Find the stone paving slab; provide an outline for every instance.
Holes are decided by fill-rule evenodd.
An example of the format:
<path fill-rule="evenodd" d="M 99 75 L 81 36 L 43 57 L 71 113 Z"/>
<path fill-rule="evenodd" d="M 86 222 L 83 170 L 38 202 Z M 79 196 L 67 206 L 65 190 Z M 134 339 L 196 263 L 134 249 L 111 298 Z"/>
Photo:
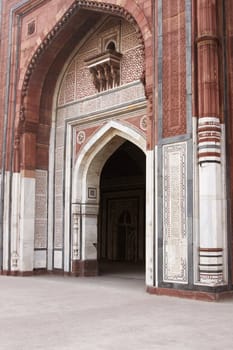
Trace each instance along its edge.
<path fill-rule="evenodd" d="M 226 301 L 219 303 L 212 303 L 161 296 L 150 295 L 144 292 L 143 280 L 106 276 L 91 278 L 79 278 L 52 276 L 22 277 L 8 277 L 0 276 L 0 350 L 32 350 L 36 349 L 51 350 L 138 350 L 166 350 L 177 349 L 181 350 L 222 349 L 227 350 L 233 349 L 233 301 Z"/>

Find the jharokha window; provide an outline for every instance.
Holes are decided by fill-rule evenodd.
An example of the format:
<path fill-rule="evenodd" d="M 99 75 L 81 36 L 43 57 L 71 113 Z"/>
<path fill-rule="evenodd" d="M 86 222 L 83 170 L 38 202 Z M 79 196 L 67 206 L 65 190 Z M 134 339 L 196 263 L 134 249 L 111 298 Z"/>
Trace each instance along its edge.
<path fill-rule="evenodd" d="M 120 85 L 120 64 L 122 56 L 121 52 L 117 52 L 115 43 L 111 40 L 107 45 L 105 50 L 101 53 L 86 60 L 86 63 L 89 69 L 93 79 L 93 83 L 97 91 L 100 92 L 111 89 Z"/>

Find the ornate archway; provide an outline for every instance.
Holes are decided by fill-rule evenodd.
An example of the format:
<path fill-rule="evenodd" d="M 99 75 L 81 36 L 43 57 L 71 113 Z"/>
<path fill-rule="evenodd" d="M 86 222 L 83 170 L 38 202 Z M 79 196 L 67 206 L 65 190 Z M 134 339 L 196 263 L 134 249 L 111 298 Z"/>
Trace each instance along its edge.
<path fill-rule="evenodd" d="M 136 131 L 131 127 L 122 123 L 114 121 L 110 121 L 90 138 L 90 139 L 83 149 L 76 161 L 73 175 L 72 198 L 73 231 L 72 258 L 72 272 L 76 275 L 92 275 L 97 273 L 97 250 L 98 220 L 100 191 L 100 176 L 104 165 L 111 155 L 127 140 L 131 142 L 141 149 L 146 155 L 146 141 L 143 135 Z"/>
<path fill-rule="evenodd" d="M 49 269 L 58 268 L 65 268 L 59 261 L 64 261 L 63 257 L 58 259 L 60 264 L 56 264 L 56 259 L 53 255 L 53 233 L 51 233 L 51 241 L 46 242 L 46 234 L 53 231 L 54 227 L 48 223 L 47 217 L 52 216 L 48 198 L 51 194 L 47 190 L 49 179 L 49 153 L 52 119 L 53 111 L 57 108 L 56 101 L 57 97 L 56 90 L 61 73 L 78 44 L 85 38 L 86 33 L 102 19 L 108 15 L 128 21 L 134 28 L 145 56 L 144 70 L 140 77 L 141 91 L 145 88 L 146 94 L 149 99 L 147 117 L 151 119 L 152 64 L 151 57 L 151 31 L 142 11 L 137 4 L 133 7 L 126 3 L 124 8 L 111 1 L 107 4 L 101 1 L 82 1 L 76 0 L 49 33 L 45 36 L 29 62 L 24 78 L 19 78 L 19 94 L 17 107 L 18 117 L 15 134 L 14 160 L 15 185 L 16 189 L 21 195 L 22 200 L 19 206 L 15 208 L 14 217 L 18 219 L 13 237 L 16 243 L 16 254 L 18 260 L 20 248 L 22 250 L 21 257 L 22 262 L 28 257 L 27 264 L 17 262 L 14 267 L 15 271 L 20 270 L 31 271 L 35 268 Z M 124 136 L 114 135 L 114 142 L 130 138 L 123 132 Z M 44 188 L 43 197 L 39 191 L 39 185 L 42 180 Z M 43 229 L 43 244 L 36 241 Z M 70 260 L 67 256 L 65 272 L 70 271 L 69 266 Z M 112 127 L 108 137 L 117 128 L 120 134 L 121 126 L 116 128 Z M 146 150 L 146 141 L 144 140 L 142 149 Z M 37 211 L 40 206 L 41 214 L 37 216 Z M 145 108 L 145 97 L 143 92 L 143 103 Z M 65 231 L 69 231 L 69 222 Z M 135 129 L 129 132 L 132 136 Z M 92 165 L 97 162 L 97 156 Z M 135 136 L 133 143 L 139 136 Z M 50 213 L 46 216 L 45 210 Z M 71 247 L 67 242 L 68 250 Z M 48 255 L 46 249 L 51 252 Z M 69 211 L 67 215 L 70 220 Z M 21 238 L 19 247 L 17 245 Z"/>

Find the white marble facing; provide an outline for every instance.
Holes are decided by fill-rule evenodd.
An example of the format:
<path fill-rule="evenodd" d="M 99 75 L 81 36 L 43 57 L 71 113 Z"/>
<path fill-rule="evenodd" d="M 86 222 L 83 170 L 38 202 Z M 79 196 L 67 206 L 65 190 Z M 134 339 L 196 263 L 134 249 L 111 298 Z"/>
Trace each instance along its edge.
<path fill-rule="evenodd" d="M 222 252 L 217 253 L 215 252 L 201 252 L 199 262 L 200 266 L 200 270 L 206 270 L 206 273 L 200 272 L 200 276 L 196 283 L 200 285 L 200 283 L 211 286 L 227 283 L 228 276 L 227 275 L 228 266 L 227 257 L 227 215 L 226 192 L 226 176 L 225 143 L 225 129 L 223 125 L 221 125 L 221 163 L 201 163 L 199 167 L 199 243 L 201 248 L 216 249 L 222 249 Z M 222 257 L 213 257 L 216 255 L 222 255 Z M 217 271 L 223 269 L 222 274 Z M 213 264 L 218 264 L 217 266 L 213 267 Z"/>
<path fill-rule="evenodd" d="M 221 123 L 221 153 L 222 175 L 222 179 L 221 183 L 222 187 L 222 213 L 223 211 L 222 218 L 222 227 L 223 247 L 223 273 L 224 281 L 228 283 L 228 251 L 227 222 L 227 199 L 226 178 L 226 134 L 225 125 Z"/>
<path fill-rule="evenodd" d="M 34 268 L 46 268 L 47 266 L 47 251 L 45 250 L 35 250 L 34 253 Z"/>
<path fill-rule="evenodd" d="M 62 251 L 55 250 L 54 253 L 54 268 L 57 269 L 62 269 Z"/>
<path fill-rule="evenodd" d="M 157 198 L 156 194 L 157 190 L 157 184 L 154 183 L 155 173 L 155 169 L 157 169 L 156 163 L 157 157 L 154 155 L 157 154 L 157 146 L 155 150 L 147 151 L 146 154 L 146 226 L 146 276 L 145 278 L 147 286 L 154 286 L 154 273 L 155 275 L 155 286 L 159 285 L 158 284 L 157 271 L 158 267 L 158 263 L 157 259 L 158 255 L 157 238 L 157 222 L 155 222 L 155 214 L 157 211 Z M 154 241 L 156 245 L 155 253 L 153 249 Z M 156 260 L 154 265 L 154 259 Z"/>
<path fill-rule="evenodd" d="M 20 271 L 32 271 L 34 263 L 34 243 L 35 221 L 35 179 L 31 178 L 21 177 L 21 191 L 20 214 L 20 235 L 19 250 L 20 258 L 19 263 Z"/>
<path fill-rule="evenodd" d="M 199 168 L 199 176 L 200 206 L 200 244 L 201 248 L 221 248 L 223 243 L 222 238 L 222 197 L 221 174 L 221 165 L 216 163 L 208 163 L 202 164 Z"/>
<path fill-rule="evenodd" d="M 73 144 L 73 131 L 71 125 L 67 124 L 66 136 L 65 159 L 65 190 L 64 197 L 65 195 L 64 216 L 64 271 L 69 273 L 70 267 L 70 261 L 72 254 L 70 256 L 70 251 L 71 249 L 70 244 L 71 224 L 70 220 L 71 216 L 71 189 L 72 183 L 71 185 L 72 169 Z"/>
<path fill-rule="evenodd" d="M 11 255 L 12 253 L 11 260 L 11 270 L 16 272 L 19 268 L 19 219 L 20 197 L 20 184 L 21 178 L 20 173 L 14 173 L 12 176 L 12 199 L 11 206 L 12 204 L 11 221 Z"/>
<path fill-rule="evenodd" d="M 187 146 L 185 142 L 172 144 L 163 146 L 163 275 L 164 281 L 169 282 L 188 283 L 188 256 L 187 247 L 188 243 L 187 236 L 187 198 L 187 181 L 186 176 L 187 168 Z"/>
<path fill-rule="evenodd" d="M 197 283 L 199 280 L 199 249 L 200 245 L 199 226 L 199 169 L 197 151 L 197 126 L 198 120 L 195 116 L 193 119 L 193 157 L 194 161 L 193 168 L 193 181 L 194 185 L 193 198 L 193 265 L 194 279 L 194 283 Z"/>
<path fill-rule="evenodd" d="M 145 99 L 144 85 L 140 81 L 136 81 L 117 88 L 112 89 L 107 92 L 97 94 L 91 97 L 81 99 L 74 103 L 68 104 L 65 106 L 58 109 L 59 111 L 63 110 L 63 115 L 65 119 L 74 118 L 80 118 L 80 116 L 84 116 L 93 113 L 99 113 L 99 112 L 114 108 L 119 108 L 127 104 Z"/>
<path fill-rule="evenodd" d="M 52 270 L 53 268 L 53 241 L 54 219 L 54 173 L 55 169 L 54 168 L 55 146 L 55 120 L 54 122 L 55 116 L 54 118 L 55 113 L 54 113 L 51 127 L 50 136 L 49 157 L 49 161 L 48 182 L 48 248 L 47 246 L 48 251 L 48 255 L 47 266 L 48 270 Z"/>
<path fill-rule="evenodd" d="M 41 170 L 37 169 L 36 172 L 36 199 L 35 210 L 36 208 L 35 217 L 35 248 L 47 248 L 47 223 L 48 207 L 47 203 L 48 179 L 48 172 L 45 170 Z"/>

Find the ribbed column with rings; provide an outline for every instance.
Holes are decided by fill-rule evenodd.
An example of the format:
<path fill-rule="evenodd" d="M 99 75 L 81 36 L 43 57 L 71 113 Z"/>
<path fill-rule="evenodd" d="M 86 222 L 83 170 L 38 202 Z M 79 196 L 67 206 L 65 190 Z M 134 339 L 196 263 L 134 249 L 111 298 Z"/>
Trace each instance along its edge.
<path fill-rule="evenodd" d="M 197 46 L 198 68 L 198 151 L 199 177 L 199 263 L 199 282 L 210 286 L 214 286 L 224 284 L 224 213 L 224 195 L 223 191 L 224 173 L 224 165 L 222 161 L 221 147 L 222 131 L 222 127 L 220 119 L 219 68 L 219 43 L 216 18 L 217 12 L 217 0 L 197 0 Z"/>

